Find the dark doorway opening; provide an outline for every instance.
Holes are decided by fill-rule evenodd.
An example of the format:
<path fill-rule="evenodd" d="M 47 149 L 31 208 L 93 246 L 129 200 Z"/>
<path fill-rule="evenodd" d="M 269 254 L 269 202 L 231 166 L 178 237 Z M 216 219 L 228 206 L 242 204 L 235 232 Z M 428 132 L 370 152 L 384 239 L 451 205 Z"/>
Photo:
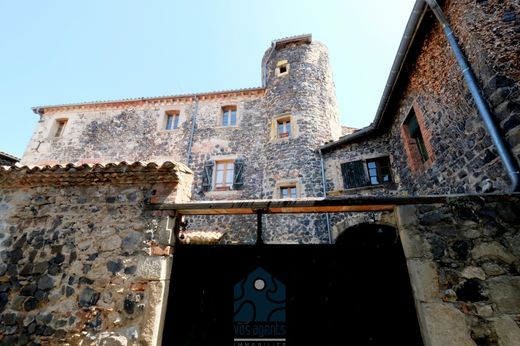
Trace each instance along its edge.
<path fill-rule="evenodd" d="M 163 341 L 163 345 L 241 345 L 234 340 L 233 322 L 234 306 L 234 286 L 250 273 L 261 267 L 286 286 L 286 340 L 282 343 L 256 343 L 255 346 L 290 345 L 353 345 L 422 345 L 404 255 L 395 229 L 388 226 L 363 224 L 347 229 L 334 245 L 218 245 L 214 246 L 192 245 L 177 246 L 174 253 L 174 259 Z"/>

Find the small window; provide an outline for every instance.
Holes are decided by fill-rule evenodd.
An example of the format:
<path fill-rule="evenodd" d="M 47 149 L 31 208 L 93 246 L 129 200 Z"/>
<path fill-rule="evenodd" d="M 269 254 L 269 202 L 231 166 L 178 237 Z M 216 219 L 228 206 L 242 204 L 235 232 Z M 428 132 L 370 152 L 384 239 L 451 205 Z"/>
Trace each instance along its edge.
<path fill-rule="evenodd" d="M 292 199 L 297 198 L 297 191 L 296 186 L 282 186 L 284 187 L 280 187 L 280 195 L 282 199 Z"/>
<path fill-rule="evenodd" d="M 289 65 L 287 60 L 282 60 L 277 62 L 276 70 L 276 74 L 277 76 L 281 76 L 287 74 L 289 71 Z"/>
<path fill-rule="evenodd" d="M 65 126 L 67 122 L 67 119 L 60 119 L 56 121 L 56 130 L 54 134 L 54 137 L 61 137 L 64 131 Z"/>
<path fill-rule="evenodd" d="M 283 138 L 290 137 L 291 135 L 291 123 L 290 118 L 282 118 L 277 120 L 277 134 L 278 138 Z"/>
<path fill-rule="evenodd" d="M 237 122 L 237 110 L 236 106 L 227 106 L 222 108 L 222 117 L 221 126 L 225 127 L 236 126 Z"/>
<path fill-rule="evenodd" d="M 166 115 L 165 130 L 173 130 L 178 128 L 179 126 L 180 115 L 178 111 L 168 111 L 165 113 Z"/>
<path fill-rule="evenodd" d="M 392 182 L 390 163 L 389 157 L 381 157 L 364 161 L 365 160 L 360 160 L 341 164 L 341 170 L 345 189 L 348 189 L 366 186 L 386 184 Z"/>

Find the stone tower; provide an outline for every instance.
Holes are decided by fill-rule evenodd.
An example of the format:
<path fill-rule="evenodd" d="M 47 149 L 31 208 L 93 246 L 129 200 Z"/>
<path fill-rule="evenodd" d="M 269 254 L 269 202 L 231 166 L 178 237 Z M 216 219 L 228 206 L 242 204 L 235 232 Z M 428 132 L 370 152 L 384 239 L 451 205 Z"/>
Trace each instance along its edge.
<path fill-rule="evenodd" d="M 339 137 L 341 129 L 336 108 L 335 90 L 326 46 L 318 42 L 313 42 L 310 34 L 275 41 L 262 60 L 263 76 L 263 83 L 266 89 L 263 107 L 270 131 L 266 140 L 264 156 L 269 164 L 264 167 L 263 190 L 265 194 L 264 198 L 283 198 L 285 194 L 293 193 L 298 197 L 322 197 L 323 193 L 320 156 L 316 149 L 323 144 Z M 291 230 L 307 232 L 311 229 L 310 238 L 323 240 L 326 235 L 326 228 L 321 216 L 305 216 L 309 220 L 303 221 L 301 217 L 291 219 Z M 312 227 L 304 227 L 310 223 Z M 273 233 L 272 237 L 278 239 Z M 294 193 L 292 187 L 296 188 Z"/>

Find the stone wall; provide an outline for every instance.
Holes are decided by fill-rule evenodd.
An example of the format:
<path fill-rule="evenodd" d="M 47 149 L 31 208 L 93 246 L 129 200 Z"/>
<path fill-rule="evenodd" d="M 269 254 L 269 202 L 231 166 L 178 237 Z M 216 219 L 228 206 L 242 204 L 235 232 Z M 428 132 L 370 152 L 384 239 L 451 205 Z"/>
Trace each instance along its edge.
<path fill-rule="evenodd" d="M 426 345 L 517 345 L 520 338 L 520 212 L 519 195 L 509 196 L 498 195 L 486 197 L 454 197 L 444 204 L 401 206 L 397 211 L 400 237 L 408 263 L 409 272 L 424 340 Z"/>
<path fill-rule="evenodd" d="M 339 193 L 392 193 L 391 189 L 382 188 L 366 191 L 344 191 L 339 167 L 340 163 L 361 158 L 387 155 L 391 157 L 394 176 L 399 193 L 412 195 L 508 191 L 509 179 L 493 144 L 475 107 L 462 75 L 440 25 L 435 21 L 422 40 L 421 32 L 401 73 L 401 81 L 392 97 L 398 105 L 392 107 L 385 116 L 394 119 L 381 136 L 365 138 L 338 148 L 326 156 L 327 178 L 330 192 Z M 520 75 L 516 61 L 520 61 L 520 49 L 517 43 L 520 20 L 520 5 L 513 1 L 465 1 L 449 1 L 443 6 L 457 38 L 476 75 L 506 140 L 518 160 L 520 156 L 519 134 L 520 130 Z M 418 170 L 412 170 L 413 164 L 409 161 L 401 132 L 402 125 L 413 106 L 428 146 L 431 147 L 433 159 Z"/>
<path fill-rule="evenodd" d="M 171 181 L 153 183 L 156 177 L 153 168 L 138 180 L 130 172 L 133 168 L 123 165 L 119 171 L 88 173 L 79 168 L 56 168 L 51 172 L 43 170 L 30 173 L 30 186 L 23 173 L 14 170 L 0 172 L 0 257 L 0 345 L 56 345 L 60 344 L 81 345 L 154 345 L 160 343 L 171 269 L 172 219 L 164 213 L 143 211 L 144 202 L 188 201 L 191 176 L 187 170 L 178 181 L 175 171 L 165 172 Z M 52 185 L 40 182 L 52 178 Z"/>

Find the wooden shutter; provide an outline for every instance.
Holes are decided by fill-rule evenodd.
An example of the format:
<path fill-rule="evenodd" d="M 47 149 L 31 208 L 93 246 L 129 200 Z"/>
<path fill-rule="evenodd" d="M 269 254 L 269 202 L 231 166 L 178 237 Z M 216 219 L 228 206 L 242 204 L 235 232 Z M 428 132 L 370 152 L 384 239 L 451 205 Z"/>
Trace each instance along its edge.
<path fill-rule="evenodd" d="M 204 191 L 208 191 L 211 190 L 212 184 L 213 169 L 214 165 L 214 160 L 210 160 L 205 162 L 202 180 L 202 186 Z"/>
<path fill-rule="evenodd" d="M 369 185 L 366 175 L 364 167 L 364 161 L 360 160 L 359 161 L 355 161 L 341 164 L 341 168 L 344 184 L 345 189 L 355 188 L 356 187 L 365 186 Z"/>
<path fill-rule="evenodd" d="M 244 184 L 243 174 L 244 166 L 244 160 L 242 159 L 236 159 L 234 163 L 234 172 L 233 189 L 237 190 L 242 188 Z"/>

